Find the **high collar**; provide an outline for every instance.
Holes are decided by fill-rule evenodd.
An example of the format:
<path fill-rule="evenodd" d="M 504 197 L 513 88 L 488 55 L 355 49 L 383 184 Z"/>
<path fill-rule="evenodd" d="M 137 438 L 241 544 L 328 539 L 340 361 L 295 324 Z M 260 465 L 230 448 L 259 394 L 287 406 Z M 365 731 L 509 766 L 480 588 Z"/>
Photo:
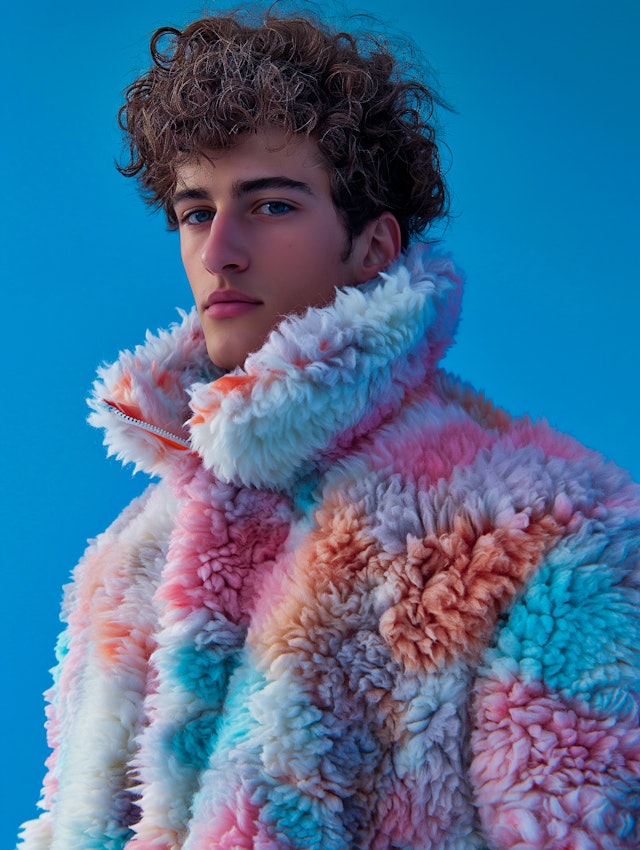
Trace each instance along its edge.
<path fill-rule="evenodd" d="M 195 309 L 168 330 L 148 335 L 144 344 L 122 354 L 114 364 L 100 369 L 89 400 L 91 425 L 104 428 L 107 451 L 151 474 L 163 476 L 179 454 L 192 450 L 222 480 L 271 489 L 287 489 L 296 479 L 397 408 L 409 389 L 428 379 L 452 341 L 459 316 L 462 281 L 449 257 L 437 253 L 432 246 L 415 245 L 385 272 L 363 286 L 338 290 L 333 304 L 287 318 L 273 331 L 261 349 L 247 358 L 243 369 L 223 376 L 210 362 Z"/>

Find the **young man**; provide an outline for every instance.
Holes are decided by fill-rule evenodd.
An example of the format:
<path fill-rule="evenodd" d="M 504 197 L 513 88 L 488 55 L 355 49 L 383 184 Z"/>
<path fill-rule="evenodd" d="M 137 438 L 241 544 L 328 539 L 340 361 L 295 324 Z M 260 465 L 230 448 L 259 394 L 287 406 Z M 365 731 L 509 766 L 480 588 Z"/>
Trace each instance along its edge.
<path fill-rule="evenodd" d="M 465 848 L 638 848 L 640 748 L 638 679 L 640 494 L 625 473 L 546 425 L 511 417 L 437 366 L 456 328 L 462 283 L 450 260 L 427 245 L 408 243 L 445 210 L 445 192 L 429 115 L 434 97 L 421 84 L 401 79 L 391 56 L 310 22 L 269 16 L 257 27 L 219 15 L 153 36 L 153 68 L 130 87 L 121 120 L 130 141 L 130 160 L 123 168 L 180 231 L 182 255 L 197 309 L 100 373 L 91 402 L 93 425 L 105 428 L 108 451 L 160 478 L 92 545 L 79 565 L 64 602 L 67 622 L 48 716 L 52 752 L 40 819 L 25 825 L 23 848 L 200 849 L 211 848 Z"/>

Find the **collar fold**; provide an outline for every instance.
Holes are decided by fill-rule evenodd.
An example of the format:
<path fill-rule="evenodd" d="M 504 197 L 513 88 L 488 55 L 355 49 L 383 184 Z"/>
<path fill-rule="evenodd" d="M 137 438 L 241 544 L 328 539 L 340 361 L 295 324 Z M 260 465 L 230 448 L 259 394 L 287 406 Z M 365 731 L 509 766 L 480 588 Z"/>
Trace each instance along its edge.
<path fill-rule="evenodd" d="M 91 425 L 104 428 L 108 452 L 154 475 L 164 475 L 186 441 L 220 480 L 285 491 L 320 462 L 322 457 L 337 451 L 399 407 L 407 391 L 428 379 L 452 341 L 459 317 L 462 280 L 449 257 L 426 245 L 414 245 L 385 272 L 363 286 L 338 290 L 335 301 L 325 308 L 310 308 L 304 315 L 288 317 L 271 334 L 261 349 L 247 357 L 244 369 L 223 376 L 209 361 L 196 310 L 182 316 L 182 322 L 156 335 L 148 334 L 144 345 L 122 353 L 115 364 L 100 369 L 89 400 Z M 168 439 L 135 424 L 137 420 L 167 433 Z M 114 407 L 126 415 L 113 415 Z"/>

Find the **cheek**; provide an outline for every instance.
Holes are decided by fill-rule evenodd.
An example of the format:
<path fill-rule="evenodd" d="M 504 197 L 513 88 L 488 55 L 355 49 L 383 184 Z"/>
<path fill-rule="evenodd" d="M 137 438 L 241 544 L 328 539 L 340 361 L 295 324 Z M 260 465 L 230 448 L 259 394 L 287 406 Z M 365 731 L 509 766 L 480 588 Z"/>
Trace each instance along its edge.
<path fill-rule="evenodd" d="M 194 297 L 196 297 L 198 289 L 198 285 L 199 269 L 201 265 L 194 256 L 192 252 L 185 250 L 181 248 L 181 260 L 186 277 Z"/>
<path fill-rule="evenodd" d="M 180 255 L 183 265 L 186 267 L 188 260 L 188 245 L 186 240 L 181 231 L 180 230 L 179 239 L 179 243 Z"/>
<path fill-rule="evenodd" d="M 199 240 L 196 240 L 192 234 L 191 237 L 181 235 L 180 240 L 180 254 L 183 265 L 186 271 L 190 273 L 196 270 L 201 263 L 200 257 L 202 252 L 202 246 Z"/>
<path fill-rule="evenodd" d="M 193 297 L 194 301 L 197 301 L 197 287 L 194 278 L 193 274 L 191 274 L 189 268 L 185 265 L 185 273 L 190 290 Z"/>

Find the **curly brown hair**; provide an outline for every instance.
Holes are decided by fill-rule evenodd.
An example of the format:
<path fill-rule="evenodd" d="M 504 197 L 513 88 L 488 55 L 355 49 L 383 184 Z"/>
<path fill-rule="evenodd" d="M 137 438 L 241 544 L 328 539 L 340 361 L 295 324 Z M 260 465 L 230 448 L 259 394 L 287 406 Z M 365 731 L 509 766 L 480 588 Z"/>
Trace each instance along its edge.
<path fill-rule="evenodd" d="M 302 134 L 315 140 L 329 171 L 333 202 L 342 215 L 350 238 L 359 234 L 367 223 L 385 211 L 393 212 L 401 227 L 403 246 L 447 211 L 447 193 L 436 143 L 434 105 L 444 105 L 437 93 L 420 81 L 402 76 L 400 63 L 380 37 L 372 35 L 359 36 L 333 31 L 310 16 L 278 17 L 270 10 L 257 25 L 249 25 L 239 13 L 203 17 L 180 30 L 163 26 L 151 37 L 152 68 L 129 85 L 118 118 L 128 144 L 128 161 L 118 167 L 125 176 L 136 176 L 147 203 L 164 208 L 170 227 L 177 225 L 171 199 L 176 186 L 176 169 L 185 159 L 205 151 L 231 147 L 239 136 L 274 124 L 289 134 Z"/>

